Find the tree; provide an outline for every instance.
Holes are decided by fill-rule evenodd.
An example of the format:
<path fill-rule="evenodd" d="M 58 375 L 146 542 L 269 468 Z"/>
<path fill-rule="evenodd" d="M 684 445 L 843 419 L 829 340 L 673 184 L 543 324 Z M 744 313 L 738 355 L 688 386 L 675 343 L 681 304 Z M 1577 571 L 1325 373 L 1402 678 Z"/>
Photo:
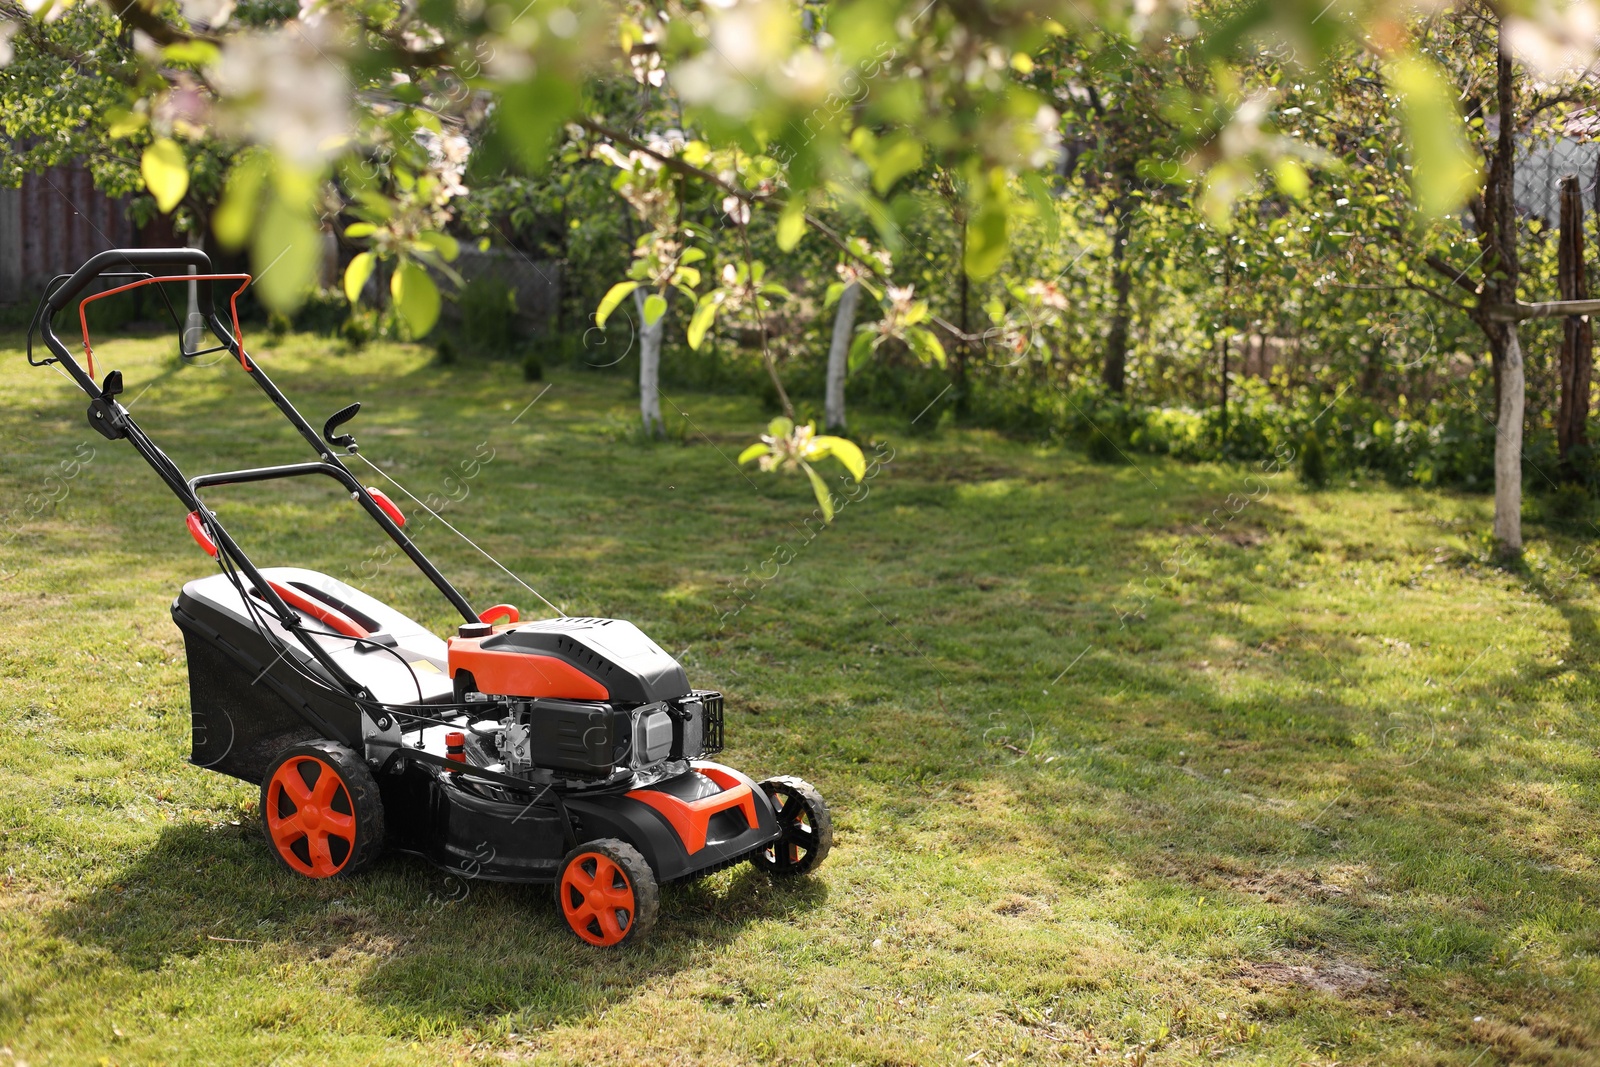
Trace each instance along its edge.
<path fill-rule="evenodd" d="M 1176 130 L 1168 115 L 1170 100 L 1180 87 L 1196 88 L 1203 80 L 1189 69 L 1187 49 L 1171 37 L 1144 49 L 1128 39 L 1098 39 L 1074 33 L 1055 39 L 1034 65 L 1029 81 L 1046 92 L 1062 115 L 1063 133 L 1068 147 L 1066 177 L 1078 172 L 1101 210 L 1110 234 L 1109 268 L 1113 300 L 1104 342 L 1099 379 L 1112 394 L 1123 395 L 1126 386 L 1134 265 L 1130 257 L 1135 224 L 1152 195 L 1175 196 L 1179 189 L 1150 176 L 1181 153 Z"/>
<path fill-rule="evenodd" d="M 1494 537 L 1502 555 L 1517 556 L 1522 550 L 1521 509 L 1524 424 L 1526 408 L 1526 377 L 1519 321 L 1521 266 L 1518 243 L 1524 226 L 1514 201 L 1518 137 L 1532 135 L 1532 120 L 1571 99 L 1571 84 L 1541 98 L 1530 99 L 1510 47 L 1511 20 L 1481 6 L 1457 13 L 1449 42 L 1462 51 L 1460 69 L 1467 77 L 1462 96 L 1471 102 L 1472 129 L 1485 131 L 1479 140 L 1485 179 L 1467 202 L 1477 254 L 1469 265 L 1446 253 L 1430 252 L 1423 259 L 1434 272 L 1470 298 L 1464 310 L 1487 340 L 1494 371 L 1496 425 Z M 1493 70 L 1492 86 L 1483 86 L 1477 72 L 1484 65 Z M 1473 53 L 1484 58 L 1475 64 Z"/>

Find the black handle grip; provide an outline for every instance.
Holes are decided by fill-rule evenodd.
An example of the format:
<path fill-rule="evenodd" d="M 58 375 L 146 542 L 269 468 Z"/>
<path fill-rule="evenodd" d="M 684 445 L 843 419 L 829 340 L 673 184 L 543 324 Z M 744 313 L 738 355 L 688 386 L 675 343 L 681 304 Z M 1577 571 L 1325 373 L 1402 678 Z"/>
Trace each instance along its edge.
<path fill-rule="evenodd" d="M 207 254 L 200 248 L 162 248 L 158 249 L 110 249 L 94 255 L 48 296 L 46 301 L 47 317 L 52 316 L 64 307 L 95 279 L 107 271 L 126 267 L 147 268 L 196 267 L 199 273 L 211 273 L 211 263 Z M 201 311 L 208 313 L 211 309 L 211 295 L 209 286 L 200 286 Z"/>
<path fill-rule="evenodd" d="M 335 431 L 342 425 L 355 417 L 361 407 L 359 400 L 339 410 L 329 417 L 325 424 L 323 431 L 323 437 L 331 445 L 338 447 L 348 447 L 354 444 L 354 436 L 347 434 L 335 435 Z"/>

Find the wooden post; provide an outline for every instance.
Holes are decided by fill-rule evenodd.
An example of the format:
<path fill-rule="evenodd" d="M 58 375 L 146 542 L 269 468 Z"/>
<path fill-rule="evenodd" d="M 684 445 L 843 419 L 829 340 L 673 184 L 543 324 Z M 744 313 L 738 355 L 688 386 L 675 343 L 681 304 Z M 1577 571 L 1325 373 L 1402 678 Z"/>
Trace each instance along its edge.
<path fill-rule="evenodd" d="M 1568 463 L 1570 448 L 1587 444 L 1586 427 L 1589 408 L 1592 370 L 1592 326 L 1587 315 L 1569 315 L 1564 318 L 1559 364 L 1560 400 L 1557 424 L 1558 451 L 1563 465 Z M 1559 180 L 1558 281 L 1560 300 L 1587 300 L 1583 226 L 1583 208 L 1577 176 L 1569 174 Z"/>

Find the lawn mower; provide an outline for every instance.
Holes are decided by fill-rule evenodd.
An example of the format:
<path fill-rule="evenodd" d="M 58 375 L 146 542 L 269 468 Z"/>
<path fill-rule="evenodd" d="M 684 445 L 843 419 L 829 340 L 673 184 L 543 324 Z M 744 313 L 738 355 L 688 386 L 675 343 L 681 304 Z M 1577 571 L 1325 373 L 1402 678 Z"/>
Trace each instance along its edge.
<path fill-rule="evenodd" d="M 658 916 L 658 886 L 747 861 L 777 879 L 805 875 L 824 860 L 833 840 L 829 810 L 815 789 L 794 776 L 757 781 L 709 759 L 724 747 L 724 702 L 721 693 L 691 687 L 682 666 L 628 621 L 564 615 L 528 621 L 507 603 L 477 611 L 405 534 L 406 516 L 385 492 L 358 481 L 344 459 L 365 459 L 345 426 L 360 410 L 356 402 L 330 415 L 319 435 L 242 346 L 237 303 L 251 277 L 214 272 L 202 249 L 106 250 L 48 284 L 27 336 L 32 365 L 58 364 L 89 397 L 88 422 L 101 436 L 132 445 L 183 504 L 189 534 L 220 571 L 186 583 L 170 608 L 186 644 L 192 713 L 191 763 L 259 785 L 263 832 L 276 863 L 307 878 L 347 877 L 371 865 L 385 848 L 416 854 L 462 877 L 554 885 L 560 912 L 577 938 L 596 946 L 617 946 L 644 938 Z M 191 283 L 215 346 L 179 351 L 190 362 L 211 352 L 235 359 L 317 454 L 313 461 L 186 477 L 118 401 L 125 383 L 116 369 L 97 382 L 86 314 L 90 302 L 152 284 L 178 320 L 161 283 Z M 446 640 L 401 613 L 333 577 L 300 567 L 256 567 L 201 497 L 202 490 L 310 475 L 336 480 L 464 619 Z M 53 330 L 54 317 L 93 284 L 97 290 L 79 301 L 84 367 Z M 214 283 L 236 283 L 224 320 L 213 296 Z M 370 462 L 370 469 L 437 519 L 437 514 Z M 49 353 L 35 359 L 35 332 Z"/>

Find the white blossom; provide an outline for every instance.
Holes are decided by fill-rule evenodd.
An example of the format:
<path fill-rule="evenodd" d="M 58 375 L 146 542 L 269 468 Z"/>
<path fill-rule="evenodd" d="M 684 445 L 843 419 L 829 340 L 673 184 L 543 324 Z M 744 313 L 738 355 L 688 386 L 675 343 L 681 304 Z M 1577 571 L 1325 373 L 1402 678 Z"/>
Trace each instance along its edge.
<path fill-rule="evenodd" d="M 227 22 L 235 7 L 234 0 L 180 0 L 180 8 L 185 18 L 192 22 L 211 28 L 220 27 Z"/>
<path fill-rule="evenodd" d="M 275 31 L 239 34 L 226 39 L 211 81 L 225 103 L 218 125 L 275 149 L 282 156 L 304 163 L 322 159 L 346 145 L 353 131 L 352 86 L 336 58 L 339 48 L 332 18 L 324 17 L 309 27 L 293 20 Z"/>
<path fill-rule="evenodd" d="M 1584 71 L 1595 59 L 1600 40 L 1600 10 L 1592 0 L 1568 0 L 1568 2 L 1538 4 L 1526 15 L 1506 15 L 1505 35 L 1512 52 L 1543 77 L 1552 80 L 1567 79 Z"/>

